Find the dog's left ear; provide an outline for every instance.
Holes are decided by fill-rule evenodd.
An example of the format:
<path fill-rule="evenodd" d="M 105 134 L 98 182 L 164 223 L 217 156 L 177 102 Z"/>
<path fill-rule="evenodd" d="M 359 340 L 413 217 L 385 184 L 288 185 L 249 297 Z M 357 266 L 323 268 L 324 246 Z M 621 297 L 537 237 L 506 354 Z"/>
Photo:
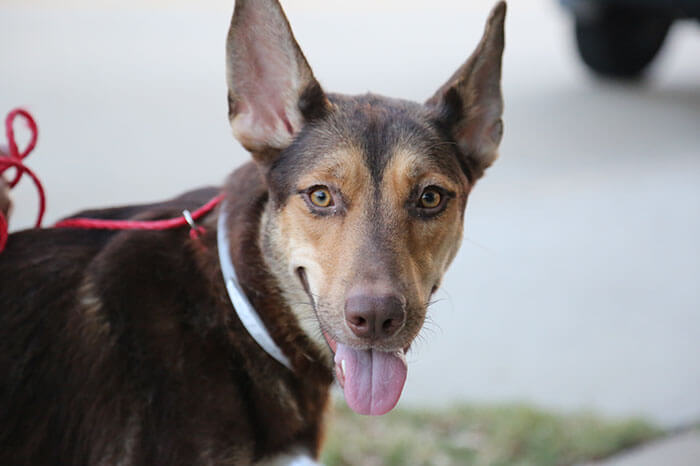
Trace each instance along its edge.
<path fill-rule="evenodd" d="M 477 48 L 471 56 L 436 93 L 425 104 L 437 110 L 440 120 L 446 126 L 457 143 L 461 155 L 475 178 L 479 178 L 498 156 L 498 146 L 502 138 L 503 128 L 502 118 L 503 102 L 501 91 L 501 65 L 504 46 L 504 23 L 507 5 L 502 0 L 493 9 L 487 22 L 484 34 Z"/>
<path fill-rule="evenodd" d="M 260 164 L 269 165 L 279 152 L 290 144 L 304 124 L 324 113 L 330 105 L 296 41 L 283 11 L 277 0 L 237 0 L 227 39 L 227 72 L 229 117 L 234 135 Z"/>

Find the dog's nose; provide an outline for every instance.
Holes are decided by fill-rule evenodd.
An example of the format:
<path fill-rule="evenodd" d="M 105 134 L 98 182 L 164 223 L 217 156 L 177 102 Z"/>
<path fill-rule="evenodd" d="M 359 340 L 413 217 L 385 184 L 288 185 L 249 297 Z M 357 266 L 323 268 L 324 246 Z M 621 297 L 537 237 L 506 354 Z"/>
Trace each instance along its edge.
<path fill-rule="evenodd" d="M 385 295 L 356 294 L 347 298 L 345 304 L 345 318 L 348 326 L 356 336 L 366 339 L 375 340 L 388 338 L 397 333 L 399 329 L 403 327 L 406 315 L 405 308 L 405 300 L 401 297 L 393 294 Z"/>

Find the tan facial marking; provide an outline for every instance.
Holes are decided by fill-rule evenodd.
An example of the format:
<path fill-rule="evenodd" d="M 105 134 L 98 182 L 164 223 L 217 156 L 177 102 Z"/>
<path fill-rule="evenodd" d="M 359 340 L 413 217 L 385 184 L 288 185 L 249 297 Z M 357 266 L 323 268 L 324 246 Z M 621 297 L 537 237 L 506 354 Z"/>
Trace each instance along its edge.
<path fill-rule="evenodd" d="M 344 307 L 348 291 L 359 284 L 371 286 L 377 279 L 406 298 L 408 313 L 405 328 L 386 343 L 387 349 L 407 346 L 421 329 L 425 315 L 427 301 L 459 247 L 462 233 L 462 202 L 467 190 L 466 178 L 450 176 L 417 151 L 397 149 L 385 167 L 380 185 L 376 186 L 361 150 L 354 147 L 344 147 L 328 155 L 298 180 L 296 188 L 301 192 L 315 186 L 326 186 L 333 195 L 336 213 L 327 215 L 316 214 L 300 194 L 292 195 L 281 210 L 274 213 L 276 226 L 273 240 L 285 265 L 286 289 L 296 289 L 296 294 L 288 300 L 299 304 L 295 311 L 303 328 L 321 344 L 325 345 L 314 310 L 308 303 L 309 299 L 301 289 L 297 268 L 304 269 L 321 326 L 335 339 L 360 345 L 345 324 Z M 417 187 L 435 186 L 455 196 L 447 200 L 447 208 L 434 218 L 419 218 L 411 214 L 409 206 Z"/>
<path fill-rule="evenodd" d="M 323 322 L 327 324 L 331 332 L 343 323 L 341 305 L 339 312 L 327 313 L 328 301 L 341 302 L 344 298 L 344 284 L 348 282 L 351 271 L 348 261 L 357 249 L 362 235 L 357 233 L 366 193 L 370 191 L 371 177 L 365 165 L 362 152 L 357 148 L 345 147 L 327 155 L 313 170 L 300 178 L 297 184 L 297 190 L 305 190 L 313 186 L 328 186 L 333 194 L 336 205 L 343 203 L 344 214 L 321 216 L 313 214 L 301 195 L 295 194 L 290 197 L 282 210 L 274 214 L 276 227 L 272 243 L 276 245 L 280 255 L 284 256 L 285 271 L 278 271 L 286 277 L 284 289 L 296 289 L 296 293 L 288 298 L 288 302 L 301 303 L 293 308 L 303 329 L 320 344 L 326 344 L 318 328 L 319 324 L 313 309 L 308 303 L 309 299 L 304 292 L 300 293 L 297 269 L 303 267 L 319 314 L 324 314 Z M 336 193 L 342 193 L 342 199 Z"/>
<path fill-rule="evenodd" d="M 426 157 L 413 150 L 399 148 L 389 162 L 384 172 L 383 204 L 392 209 L 392 214 L 401 234 L 394 238 L 393 248 L 398 258 L 397 263 L 402 265 L 402 279 L 406 281 L 405 288 L 417 306 L 426 304 L 434 287 L 437 286 L 460 245 L 463 231 L 462 218 L 462 199 L 466 194 L 467 182 L 465 176 L 460 175 L 462 183 L 455 182 L 452 177 L 446 175 Z M 417 192 L 428 186 L 436 186 L 456 195 L 452 198 L 445 196 L 446 207 L 439 215 L 427 219 L 417 218 L 409 214 L 406 205 L 412 192 L 419 188 Z"/>

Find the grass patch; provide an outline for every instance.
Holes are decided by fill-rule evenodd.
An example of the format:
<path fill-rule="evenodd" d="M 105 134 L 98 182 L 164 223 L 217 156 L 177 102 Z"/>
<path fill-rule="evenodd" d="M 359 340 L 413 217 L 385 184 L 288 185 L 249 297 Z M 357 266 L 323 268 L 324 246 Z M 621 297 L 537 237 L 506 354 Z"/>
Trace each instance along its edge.
<path fill-rule="evenodd" d="M 568 465 L 607 457 L 614 453 L 650 440 L 664 434 L 661 430 L 640 419 L 618 420 L 607 420 L 589 413 L 556 414 L 523 404 L 481 406 L 459 405 L 449 409 L 435 410 L 420 410 L 398 409 L 384 416 L 375 418 L 356 415 L 349 410 L 343 401 L 339 401 L 331 420 L 322 460 L 326 466 L 371 466 L 452 465 L 499 466 L 511 465 L 526 466 Z"/>

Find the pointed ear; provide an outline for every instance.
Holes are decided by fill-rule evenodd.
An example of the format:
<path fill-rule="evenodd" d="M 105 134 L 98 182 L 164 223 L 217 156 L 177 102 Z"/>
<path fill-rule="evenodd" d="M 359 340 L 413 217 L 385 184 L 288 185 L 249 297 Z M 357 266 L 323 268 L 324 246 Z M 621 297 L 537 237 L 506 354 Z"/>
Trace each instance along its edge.
<path fill-rule="evenodd" d="M 503 127 L 502 119 L 503 103 L 501 91 L 501 64 L 504 45 L 504 23 L 506 11 L 506 2 L 499 2 L 493 9 L 487 22 L 484 34 L 478 46 L 472 55 L 436 93 L 425 104 L 436 109 L 440 119 L 449 130 L 456 142 L 462 156 L 476 178 L 481 177 L 485 169 L 489 167 L 498 156 L 498 146 L 502 137 Z"/>
<path fill-rule="evenodd" d="M 269 164 L 279 151 L 287 147 L 306 122 L 321 115 L 330 105 L 292 34 L 290 27 L 278 0 L 236 0 L 235 7 L 227 39 L 227 72 L 229 117 L 234 135 L 259 163 Z"/>

